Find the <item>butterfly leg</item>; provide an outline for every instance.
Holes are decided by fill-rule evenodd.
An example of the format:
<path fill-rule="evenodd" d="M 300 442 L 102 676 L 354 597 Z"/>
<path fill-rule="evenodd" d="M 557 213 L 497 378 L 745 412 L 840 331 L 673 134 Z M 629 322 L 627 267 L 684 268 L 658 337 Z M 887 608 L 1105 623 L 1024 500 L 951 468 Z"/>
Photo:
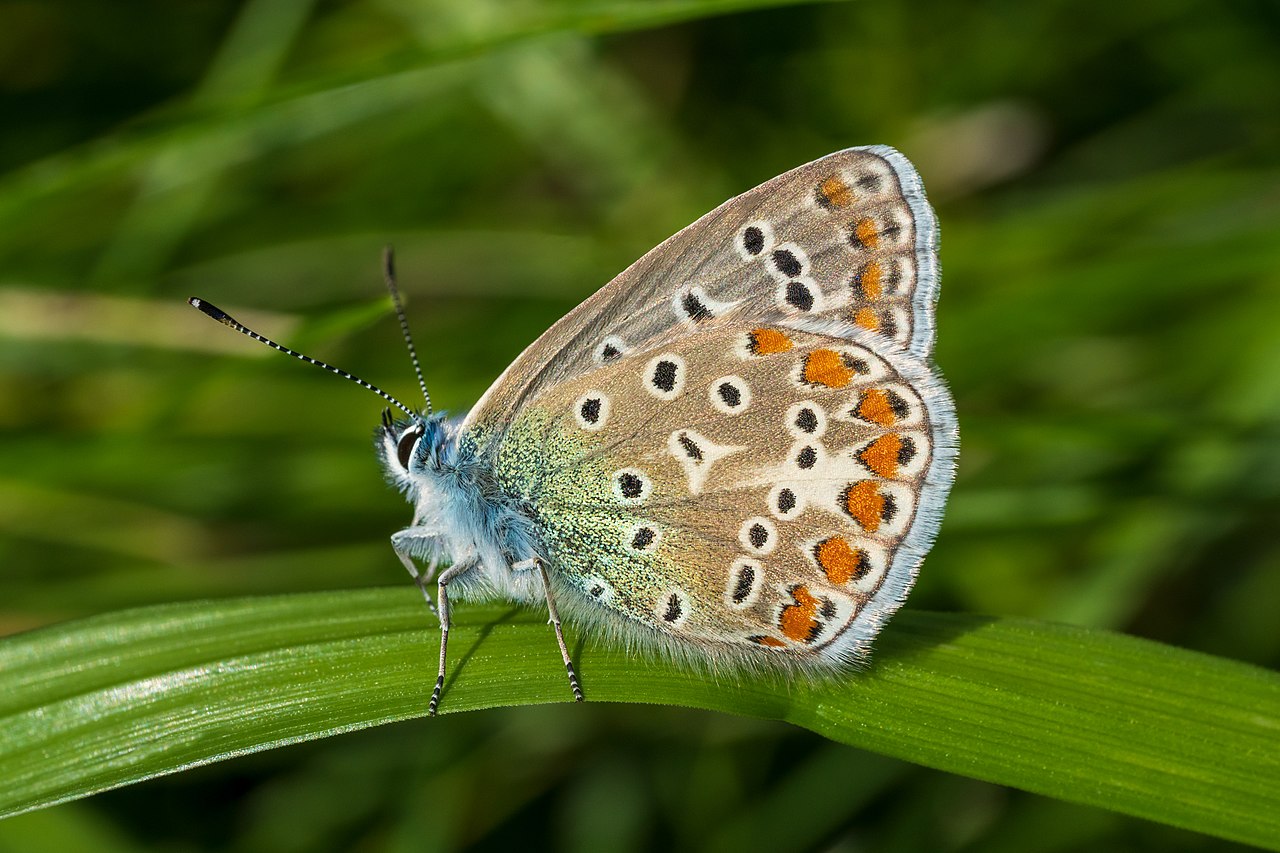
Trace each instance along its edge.
<path fill-rule="evenodd" d="M 434 556 L 430 558 L 425 571 L 420 571 L 413 559 L 413 554 L 424 550 L 421 546 L 415 547 L 418 543 L 426 544 L 437 538 L 435 535 L 422 532 L 415 528 L 411 527 L 392 534 L 391 539 L 394 551 L 414 580 L 415 584 L 423 595 L 430 610 L 438 615 L 437 607 L 430 594 L 428 586 L 435 575 L 437 562 Z"/>
<path fill-rule="evenodd" d="M 568 677 L 571 689 L 577 702 L 581 702 L 585 700 L 566 644 L 563 635 L 561 621 L 551 592 L 548 578 L 544 563 L 539 558 L 532 558 L 512 565 L 513 571 L 528 571 L 536 568 L 540 574 L 548 607 L 550 624 L 552 624 Z"/>
<path fill-rule="evenodd" d="M 473 557 L 453 564 L 441 573 L 437 582 L 437 599 L 439 603 L 438 612 L 441 628 L 441 639 L 438 677 L 428 707 L 428 716 L 435 716 L 444 684 L 446 669 L 448 636 L 451 622 L 446 587 L 451 580 L 472 570 L 479 564 Z"/>

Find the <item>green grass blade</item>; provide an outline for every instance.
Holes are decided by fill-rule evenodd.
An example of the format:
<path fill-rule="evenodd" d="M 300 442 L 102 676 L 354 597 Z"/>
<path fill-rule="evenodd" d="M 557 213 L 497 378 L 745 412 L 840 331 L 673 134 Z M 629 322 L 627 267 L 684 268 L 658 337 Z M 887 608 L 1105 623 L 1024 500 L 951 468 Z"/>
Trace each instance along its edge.
<path fill-rule="evenodd" d="M 1254 667 L 1108 632 L 1018 620 L 906 612 L 882 636 L 874 665 L 866 673 L 824 686 L 771 684 L 765 677 L 702 679 L 662 662 L 638 663 L 617 650 L 579 641 L 572 643 L 589 700 L 673 704 L 790 721 L 834 740 L 957 773 L 1240 841 L 1280 849 L 1280 675 Z M 12 814 L 247 752 L 421 715 L 433 680 L 437 635 L 414 590 L 377 589 L 170 605 L 115 613 L 0 640 L 0 814 Z M 491 605 L 460 607 L 442 713 L 570 699 L 546 620 L 532 611 Z"/>

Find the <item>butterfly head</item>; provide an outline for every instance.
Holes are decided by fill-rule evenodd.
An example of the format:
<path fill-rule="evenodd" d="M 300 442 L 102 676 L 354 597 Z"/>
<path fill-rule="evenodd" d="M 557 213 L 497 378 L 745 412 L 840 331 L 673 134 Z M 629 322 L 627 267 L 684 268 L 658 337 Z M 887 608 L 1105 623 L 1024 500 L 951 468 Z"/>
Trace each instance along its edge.
<path fill-rule="evenodd" d="M 414 415 L 408 419 L 395 419 L 388 408 L 383 411 L 381 425 L 374 437 L 383 466 L 389 479 L 403 490 L 417 490 L 424 479 L 429 479 L 441 472 L 450 463 L 448 450 L 452 446 L 450 426 L 444 414 Z"/>

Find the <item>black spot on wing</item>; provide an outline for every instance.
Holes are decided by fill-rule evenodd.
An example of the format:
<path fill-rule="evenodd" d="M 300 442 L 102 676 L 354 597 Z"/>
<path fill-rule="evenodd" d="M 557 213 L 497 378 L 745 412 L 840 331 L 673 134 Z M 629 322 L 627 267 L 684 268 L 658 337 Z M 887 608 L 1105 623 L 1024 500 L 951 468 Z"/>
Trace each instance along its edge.
<path fill-rule="evenodd" d="M 681 301 L 682 308 L 688 318 L 693 321 L 698 322 L 714 317 L 712 312 L 694 293 L 690 292 L 685 294 Z"/>
<path fill-rule="evenodd" d="M 722 401 L 730 408 L 736 408 L 741 405 L 742 397 L 740 389 L 730 382 L 723 382 L 717 387 L 717 392 Z"/>
<path fill-rule="evenodd" d="M 630 473 L 623 473 L 618 479 L 619 489 L 623 497 L 631 499 L 638 497 L 643 493 L 643 482 L 637 475 Z"/>
<path fill-rule="evenodd" d="M 817 453 L 814 447 L 810 446 L 806 446 L 799 451 L 796 458 L 796 462 L 799 468 L 806 470 L 812 469 L 816 465 L 817 459 Z"/>
<path fill-rule="evenodd" d="M 814 433 L 817 429 L 819 424 L 817 416 L 813 409 L 807 408 L 802 408 L 797 414 L 795 420 L 795 426 L 804 432 L 810 434 Z"/>
<path fill-rule="evenodd" d="M 773 252 L 772 257 L 775 268 L 784 275 L 792 277 L 801 275 L 803 271 L 803 265 L 793 252 L 785 249 L 778 249 Z"/>
<path fill-rule="evenodd" d="M 776 504 L 779 512 L 784 513 L 789 512 L 796 507 L 797 503 L 795 493 L 790 489 L 784 488 L 779 491 Z"/>
<path fill-rule="evenodd" d="M 811 311 L 814 305 L 814 297 L 808 286 L 801 281 L 790 281 L 786 287 L 785 301 L 793 307 L 801 311 Z"/>
<path fill-rule="evenodd" d="M 674 361 L 662 360 L 654 368 L 652 379 L 653 386 L 662 391 L 669 393 L 675 388 L 676 384 L 678 366 Z"/>

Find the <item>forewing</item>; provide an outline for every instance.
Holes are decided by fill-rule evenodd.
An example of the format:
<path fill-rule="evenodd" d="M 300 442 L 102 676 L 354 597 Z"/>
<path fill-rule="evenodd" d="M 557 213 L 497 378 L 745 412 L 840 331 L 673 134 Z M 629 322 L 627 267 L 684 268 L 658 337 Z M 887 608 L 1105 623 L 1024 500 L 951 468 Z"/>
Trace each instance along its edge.
<path fill-rule="evenodd" d="M 913 166 L 892 148 L 878 146 L 840 151 L 793 170 L 731 200 L 663 242 L 554 325 L 519 356 L 470 412 L 462 427 L 477 456 L 491 457 L 522 405 L 548 387 L 694 331 L 709 322 L 732 313 L 746 321 L 773 315 L 793 319 L 835 319 L 883 340 L 878 349 L 900 349 L 921 363 L 930 359 L 934 337 L 934 304 L 937 296 L 936 223 Z"/>
<path fill-rule="evenodd" d="M 494 466 L 502 489 L 521 500 L 536 518 L 554 573 L 579 600 L 578 611 L 598 618 L 620 615 L 703 649 L 703 658 L 781 656 L 821 665 L 859 659 L 881 624 L 902 601 L 937 530 L 951 478 L 955 445 L 955 416 L 946 389 L 921 363 L 846 321 L 797 319 L 777 311 L 759 320 L 734 313 L 708 320 L 695 330 L 540 391 L 518 412 Z"/>

